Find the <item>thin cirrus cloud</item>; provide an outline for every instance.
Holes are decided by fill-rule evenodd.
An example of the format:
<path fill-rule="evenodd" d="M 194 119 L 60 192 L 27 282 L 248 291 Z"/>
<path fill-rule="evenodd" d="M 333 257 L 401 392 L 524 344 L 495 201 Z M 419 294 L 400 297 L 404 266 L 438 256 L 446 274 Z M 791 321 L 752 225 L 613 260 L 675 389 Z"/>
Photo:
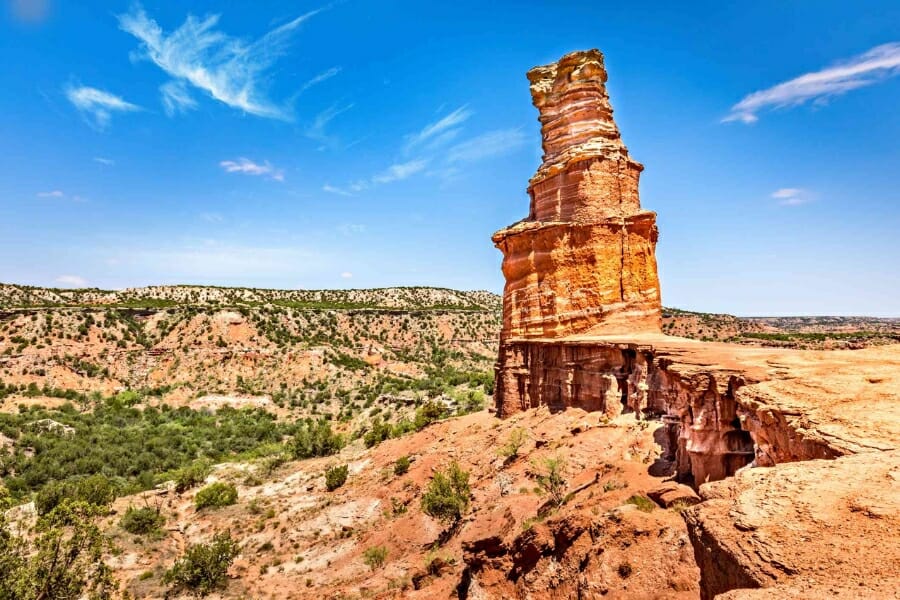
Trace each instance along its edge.
<path fill-rule="evenodd" d="M 305 132 L 306 137 L 313 140 L 321 143 L 320 150 L 329 147 L 334 147 L 338 145 L 338 138 L 326 131 L 327 127 L 335 118 L 353 108 L 355 104 L 345 104 L 347 105 L 334 104 L 317 114 L 310 125 Z"/>
<path fill-rule="evenodd" d="M 275 167 L 268 162 L 258 163 L 243 157 L 241 157 L 236 160 L 226 160 L 220 161 L 219 166 L 229 173 L 237 173 L 255 176 L 262 176 L 275 181 L 284 182 L 284 171 Z"/>
<path fill-rule="evenodd" d="M 202 19 L 189 15 L 181 26 L 168 34 L 151 18 L 140 5 L 136 3 L 129 12 L 118 17 L 119 27 L 140 41 L 140 51 L 135 57 L 148 59 L 185 87 L 180 88 L 170 87 L 161 90 L 163 104 L 167 111 L 184 111 L 196 106 L 196 102 L 190 95 L 187 84 L 206 93 L 228 106 L 256 116 L 290 121 L 293 117 L 288 107 L 272 101 L 263 87 L 263 83 L 270 78 L 269 70 L 286 52 L 291 39 L 301 25 L 323 9 L 313 10 L 269 31 L 256 41 L 247 42 L 217 30 L 220 15 L 211 15 Z"/>
<path fill-rule="evenodd" d="M 97 88 L 86 86 L 69 86 L 64 89 L 66 97 L 90 124 L 100 129 L 105 129 L 110 124 L 113 113 L 126 113 L 140 111 L 140 107 L 125 100 L 121 97 L 106 91 Z"/>
<path fill-rule="evenodd" d="M 341 69 L 340 67 L 333 67 L 323 72 L 318 74 L 304 84 L 300 89 L 298 93 L 302 93 L 313 87 L 330 79 L 340 73 Z"/>
<path fill-rule="evenodd" d="M 424 128 L 417 132 L 406 136 L 405 150 L 409 151 L 430 141 L 433 143 L 438 143 L 450 141 L 458 135 L 461 130 L 458 126 L 465 122 L 473 113 L 465 105 L 455 110 L 434 123 L 427 124 Z"/>
<path fill-rule="evenodd" d="M 87 199 L 79 195 L 68 195 L 61 190 L 53 190 L 49 191 L 45 191 L 36 193 L 37 198 L 67 199 L 73 202 L 87 202 Z"/>
<path fill-rule="evenodd" d="M 328 193 L 349 196 L 377 186 L 407 179 L 426 170 L 431 164 L 436 166 L 425 174 L 449 181 L 459 175 L 459 169 L 454 165 L 488 159 L 506 154 L 519 148 L 526 139 L 520 128 L 513 128 L 489 131 L 452 146 L 446 147 L 462 130 L 461 126 L 473 113 L 464 105 L 438 120 L 427 125 L 417 132 L 404 136 L 403 152 L 421 147 L 419 157 L 402 163 L 396 163 L 367 179 L 358 180 L 344 187 L 325 184 L 321 189 Z M 439 157 L 436 151 L 440 148 L 444 148 Z"/>
<path fill-rule="evenodd" d="M 164 110 L 167 116 L 172 117 L 176 115 L 187 113 L 189 111 L 197 108 L 197 101 L 191 96 L 186 84 L 182 81 L 170 81 L 162 85 L 159 89 Z"/>
<path fill-rule="evenodd" d="M 378 173 L 367 179 L 359 180 L 350 184 L 347 189 L 325 184 L 322 189 L 326 192 L 339 195 L 350 196 L 357 192 L 361 192 L 377 186 L 404 180 L 409 178 L 425 170 L 429 161 L 426 159 L 416 159 L 406 162 L 393 164 L 383 171 Z"/>
<path fill-rule="evenodd" d="M 103 157 L 94 157 L 93 159 L 95 163 L 96 162 L 105 166 L 114 166 L 116 162 L 112 159 L 107 158 Z"/>
<path fill-rule="evenodd" d="M 900 42 L 893 42 L 877 46 L 864 53 L 821 70 L 805 74 L 772 87 L 749 94 L 731 108 L 731 112 L 723 118 L 722 122 L 738 121 L 749 124 L 758 122 L 758 113 L 770 109 L 797 106 L 811 101 L 815 104 L 823 104 L 833 97 L 841 95 L 850 91 L 875 84 L 896 75 L 900 74 Z"/>
<path fill-rule="evenodd" d="M 780 205 L 787 206 L 795 206 L 805 204 L 812 201 L 812 195 L 806 190 L 799 188 L 781 188 L 771 194 L 771 198 L 778 200 Z"/>
<path fill-rule="evenodd" d="M 449 163 L 466 162 L 473 162 L 503 155 L 519 148 L 524 144 L 525 136 L 520 128 L 507 129 L 490 131 L 448 148 L 447 159 Z"/>

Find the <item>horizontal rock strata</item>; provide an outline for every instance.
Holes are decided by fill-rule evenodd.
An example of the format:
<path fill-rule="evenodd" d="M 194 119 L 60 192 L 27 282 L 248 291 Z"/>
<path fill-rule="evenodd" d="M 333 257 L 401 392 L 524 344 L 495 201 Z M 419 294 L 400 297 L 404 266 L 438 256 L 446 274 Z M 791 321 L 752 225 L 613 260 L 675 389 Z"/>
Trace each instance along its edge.
<path fill-rule="evenodd" d="M 502 338 L 538 338 L 590 333 L 618 333 L 661 330 L 661 309 L 655 250 L 658 235 L 653 212 L 641 210 L 638 192 L 639 177 L 643 167 L 630 157 L 615 123 L 605 86 L 607 77 L 601 52 L 594 50 L 569 54 L 556 63 L 535 68 L 528 73 L 533 101 L 540 113 L 544 161 L 529 183 L 530 209 L 528 218 L 493 235 L 493 242 L 504 253 L 503 270 L 506 281 Z"/>

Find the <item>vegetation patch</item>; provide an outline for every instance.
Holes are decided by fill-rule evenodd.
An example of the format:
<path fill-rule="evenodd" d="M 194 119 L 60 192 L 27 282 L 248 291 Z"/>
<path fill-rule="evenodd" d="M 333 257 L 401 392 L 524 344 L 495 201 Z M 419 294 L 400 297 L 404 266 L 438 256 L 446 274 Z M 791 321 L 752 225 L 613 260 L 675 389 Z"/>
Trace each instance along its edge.
<path fill-rule="evenodd" d="M 219 533 L 207 544 L 198 544 L 188 547 L 185 553 L 164 576 L 164 582 L 172 586 L 173 591 L 188 591 L 199 596 L 205 596 L 217 590 L 225 588 L 227 584 L 227 571 L 234 559 L 240 552 L 237 542 L 232 539 L 229 533 Z"/>
<path fill-rule="evenodd" d="M 335 466 L 328 469 L 325 474 L 326 489 L 329 491 L 333 491 L 344 485 L 348 476 L 348 465 L 343 465 L 339 466 Z"/>
<path fill-rule="evenodd" d="M 165 518 L 160 512 L 158 508 L 144 507 L 138 509 L 130 505 L 120 521 L 120 526 L 127 532 L 137 535 L 149 535 L 158 533 L 161 529 L 165 522 Z"/>
<path fill-rule="evenodd" d="M 237 502 L 238 494 L 236 487 L 232 484 L 223 482 L 216 482 L 205 487 L 198 491 L 195 497 L 195 505 L 198 510 L 210 507 L 217 508 L 232 505 Z"/>
<path fill-rule="evenodd" d="M 469 473 L 462 470 L 457 462 L 453 461 L 445 471 L 436 471 L 421 501 L 423 512 L 453 527 L 457 525 L 468 508 L 470 501 Z"/>
<path fill-rule="evenodd" d="M 640 510 L 644 512 L 651 512 L 656 509 L 656 505 L 653 501 L 646 497 L 641 495 L 634 495 L 625 500 L 626 504 L 630 504 L 636 506 Z"/>

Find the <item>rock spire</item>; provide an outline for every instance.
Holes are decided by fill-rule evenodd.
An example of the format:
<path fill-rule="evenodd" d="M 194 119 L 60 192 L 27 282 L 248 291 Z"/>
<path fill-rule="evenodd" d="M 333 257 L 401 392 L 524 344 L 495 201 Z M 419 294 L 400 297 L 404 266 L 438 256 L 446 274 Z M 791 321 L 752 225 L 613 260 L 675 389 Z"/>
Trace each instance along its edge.
<path fill-rule="evenodd" d="M 493 241 L 504 254 L 503 269 L 505 280 L 502 339 L 558 338 L 569 336 L 660 332 L 661 309 L 655 250 L 657 235 L 654 213 L 640 208 L 638 185 L 643 166 L 630 157 L 614 120 L 605 84 L 607 76 L 601 51 L 590 50 L 570 53 L 555 63 L 534 68 L 528 72 L 534 106 L 539 108 L 544 161 L 529 182 L 530 210 L 527 218 L 494 234 Z"/>

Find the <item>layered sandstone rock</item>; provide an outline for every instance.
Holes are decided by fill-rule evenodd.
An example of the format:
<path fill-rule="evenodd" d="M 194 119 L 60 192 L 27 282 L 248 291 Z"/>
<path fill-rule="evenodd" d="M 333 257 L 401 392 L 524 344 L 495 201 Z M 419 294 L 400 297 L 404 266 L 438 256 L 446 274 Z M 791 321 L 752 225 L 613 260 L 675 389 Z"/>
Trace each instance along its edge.
<path fill-rule="evenodd" d="M 534 104 L 540 112 L 544 155 L 542 164 L 527 188 L 532 201 L 528 218 L 493 235 L 493 242 L 504 253 L 503 270 L 505 277 L 503 339 L 560 337 L 588 333 L 625 333 L 661 330 L 660 296 L 655 254 L 657 235 L 655 213 L 641 210 L 637 187 L 643 166 L 630 157 L 614 121 L 605 85 L 607 77 L 601 52 L 595 50 L 571 53 L 556 63 L 534 68 L 528 74 Z"/>
<path fill-rule="evenodd" d="M 702 503 L 685 513 L 701 576 L 701 599 L 803 598 L 808 599 L 857 598 L 895 598 L 900 586 L 900 556 L 896 536 L 900 526 L 900 453 L 875 451 L 828 461 L 821 460 L 779 465 L 773 468 L 744 470 L 735 478 L 701 486 Z M 768 592 L 750 592 L 754 588 L 769 588 Z M 733 590 L 725 596 L 718 595 Z"/>

